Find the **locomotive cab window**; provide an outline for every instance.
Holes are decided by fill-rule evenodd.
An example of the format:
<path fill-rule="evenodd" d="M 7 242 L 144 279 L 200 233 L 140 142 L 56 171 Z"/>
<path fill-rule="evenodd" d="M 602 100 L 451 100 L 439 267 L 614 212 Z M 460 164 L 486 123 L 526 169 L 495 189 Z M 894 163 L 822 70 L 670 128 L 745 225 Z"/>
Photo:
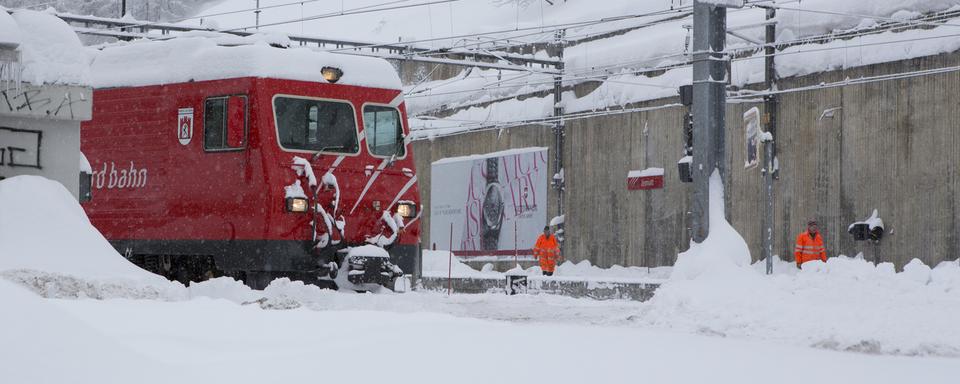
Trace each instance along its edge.
<path fill-rule="evenodd" d="M 246 96 L 229 96 L 225 97 L 210 98 L 205 101 L 204 112 L 204 149 L 210 151 L 217 151 L 242 149 L 245 145 L 247 100 Z"/>
<path fill-rule="evenodd" d="M 383 106 L 372 105 L 368 105 L 363 108 L 364 131 L 369 150 L 374 156 L 395 156 L 400 157 L 404 156 L 403 133 L 399 111 L 395 108 Z"/>
<path fill-rule="evenodd" d="M 286 149 L 354 154 L 358 152 L 358 144 L 355 113 L 351 104 L 346 102 L 288 97 L 276 97 L 273 102 L 280 145 Z"/>

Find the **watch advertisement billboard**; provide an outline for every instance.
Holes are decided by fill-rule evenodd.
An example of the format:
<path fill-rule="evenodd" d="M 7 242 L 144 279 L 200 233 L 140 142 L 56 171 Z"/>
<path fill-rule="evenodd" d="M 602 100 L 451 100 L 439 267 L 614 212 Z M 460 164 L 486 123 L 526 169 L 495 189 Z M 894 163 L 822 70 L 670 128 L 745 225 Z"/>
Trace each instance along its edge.
<path fill-rule="evenodd" d="M 441 249 L 447 249 L 452 222 L 453 250 L 457 256 L 487 256 L 512 257 L 516 254 L 523 256 L 532 256 L 531 249 L 547 223 L 548 162 L 547 147 L 531 147 L 486 154 L 442 159 L 434 162 L 431 169 L 430 222 L 430 239 Z"/>

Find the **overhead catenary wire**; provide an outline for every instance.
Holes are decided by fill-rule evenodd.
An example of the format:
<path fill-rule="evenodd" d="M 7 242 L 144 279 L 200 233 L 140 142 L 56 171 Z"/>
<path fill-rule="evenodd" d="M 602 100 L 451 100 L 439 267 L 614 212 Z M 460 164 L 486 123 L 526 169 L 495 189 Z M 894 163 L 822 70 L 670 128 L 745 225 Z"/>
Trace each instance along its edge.
<path fill-rule="evenodd" d="M 805 91 L 825 88 L 864 84 L 907 78 L 960 71 L 960 66 L 905 72 L 847 80 L 826 84 L 819 84 L 811 86 L 780 90 L 771 90 L 760 92 L 744 91 L 744 95 L 731 95 L 731 102 L 754 101 L 759 96 L 771 94 L 779 94 Z M 518 125 L 524 125 L 554 121 L 558 119 L 571 119 L 591 117 L 610 112 L 599 112 L 597 113 L 569 114 L 548 118 L 511 121 L 480 121 L 469 125 L 423 128 L 427 130 L 453 130 L 458 131 L 446 134 L 436 135 L 430 135 L 431 138 L 445 135 L 474 132 L 484 128 L 469 128 L 473 126 L 485 127 L 485 129 L 503 129 Z M 846 43 L 842 46 L 816 48 L 812 50 L 808 49 L 801 51 L 779 52 L 774 55 L 793 55 L 840 49 L 855 49 L 859 47 L 877 46 L 960 36 L 960 34 L 951 34 L 947 35 L 927 36 L 913 38 L 863 43 L 852 45 Z M 897 29 L 902 29 L 905 25 L 891 25 L 878 30 L 873 30 L 859 34 L 853 34 L 862 36 L 875 34 Z M 731 61 L 749 60 L 763 58 L 768 55 L 753 55 L 748 57 L 732 58 Z M 763 46 L 738 48 L 737 52 L 762 49 Z M 613 113 L 629 113 L 633 109 L 623 109 Z M 813 38 L 807 37 L 796 41 L 807 41 Z M 927 24 L 924 25 L 950 25 L 942 23 Z M 777 42 L 776 45 L 790 44 L 788 42 Z M 842 39 L 847 40 L 852 37 L 846 34 Z M 919 25 L 924 23 L 909 23 L 907 25 Z M 472 90 L 464 90 L 459 92 L 468 92 Z M 456 121 L 451 119 L 442 119 L 449 121 Z"/>
<path fill-rule="evenodd" d="M 841 46 L 816 48 L 797 51 L 778 52 L 773 56 L 799 55 L 825 51 L 853 49 L 867 47 L 945 38 L 960 37 L 960 33 L 945 35 L 927 36 L 905 39 L 890 40 Z M 608 74 L 611 75 L 636 74 L 644 72 L 653 72 L 684 67 L 684 64 L 675 64 L 664 67 L 655 67 L 639 71 L 624 71 Z M 760 51 L 765 46 L 755 45 L 757 46 L 740 47 L 723 51 L 728 54 L 735 54 L 752 51 Z M 677 53 L 651 58 L 634 60 L 633 62 L 647 62 L 674 57 L 685 56 L 689 53 Z M 471 89 L 440 93 L 434 93 L 426 96 L 433 96 L 457 93 L 466 93 L 499 88 L 492 88 L 486 86 L 476 89 Z M 769 55 L 763 54 L 744 57 L 733 57 L 730 61 L 740 61 L 762 59 Z M 595 79 L 600 76 L 569 76 L 565 76 L 565 81 L 574 81 L 584 79 Z M 861 36 L 871 35 L 903 27 L 901 26 L 889 26 L 879 32 L 872 31 Z M 810 37 L 801 39 L 778 42 L 777 45 L 786 45 L 811 39 Z M 579 73 L 599 73 L 602 69 L 592 68 Z M 621 62 L 623 63 L 607 65 L 607 68 L 619 67 L 632 62 Z M 528 83 L 524 85 L 544 84 L 549 82 L 541 82 L 539 83 Z M 815 38 L 822 39 L 823 35 Z"/>
<path fill-rule="evenodd" d="M 146 22 L 129 25 L 119 26 L 115 26 L 104 28 L 108 30 L 156 26 L 164 24 L 175 23 L 191 20 L 201 19 L 213 17 L 240 13 L 251 12 L 255 11 L 303 4 L 317 2 L 323 0 L 303 0 L 301 1 L 295 1 L 287 3 L 265 6 L 261 6 L 257 8 L 249 8 L 237 10 L 206 14 L 185 17 L 163 22 L 159 21 L 155 22 Z M 403 2 L 410 1 L 412 0 L 397 0 L 393 2 Z"/>
<path fill-rule="evenodd" d="M 399 5 L 387 7 L 373 8 L 377 6 L 358 7 L 354 9 L 297 18 L 295 19 L 276 22 L 264 24 L 260 24 L 260 27 L 265 27 L 310 21 L 328 18 L 345 16 L 402 9 L 434 5 L 461 1 L 463 0 L 436 0 L 432 1 L 412 4 Z M 252 28 L 255 26 L 246 26 L 242 27 L 238 27 L 222 30 L 219 32 L 228 32 L 239 31 Z M 395 3 L 406 1 L 396 1 Z"/>
<path fill-rule="evenodd" d="M 494 125 L 482 125 L 483 123 L 473 128 L 468 128 L 471 126 L 453 126 L 422 128 L 414 130 L 414 132 L 427 132 L 433 130 L 439 131 L 448 130 L 454 130 L 449 132 L 433 134 L 425 137 L 415 137 L 412 141 L 424 140 L 461 134 L 479 132 L 488 130 L 505 129 L 528 125 L 551 125 L 559 120 L 568 121 L 578 120 L 592 117 L 649 111 L 661 109 L 672 108 L 682 106 L 676 103 L 657 106 L 632 108 L 616 110 L 580 112 L 542 118 L 520 120 L 504 122 Z M 465 127 L 469 127 L 466 129 L 461 129 Z"/>
<path fill-rule="evenodd" d="M 852 13 L 835 11 L 813 9 L 807 8 L 802 8 L 786 7 L 775 3 L 771 5 L 763 5 L 762 8 L 773 8 L 778 10 L 793 11 L 799 12 L 823 14 L 839 16 L 844 16 L 852 18 L 870 19 L 883 21 L 903 23 L 927 26 L 947 26 L 960 27 L 960 24 L 956 24 L 945 22 L 930 22 L 919 20 L 907 19 L 903 19 L 873 15 L 869 15 Z"/>
<path fill-rule="evenodd" d="M 531 33 L 531 35 L 556 32 L 562 29 L 593 24 L 605 23 L 671 13 L 680 11 L 678 10 L 662 10 L 653 12 L 604 18 L 584 21 L 560 23 L 544 26 L 537 26 L 525 27 L 514 29 L 505 29 L 448 36 L 425 39 L 403 41 L 404 44 L 411 44 L 424 43 L 436 41 L 448 40 L 482 36 L 496 35 L 520 31 L 540 30 L 542 28 L 548 28 L 541 32 Z M 350 50 L 361 48 L 374 48 L 389 45 L 396 45 L 393 43 L 375 43 L 361 46 L 346 48 L 331 49 L 332 52 Z"/>
<path fill-rule="evenodd" d="M 551 123 L 559 119 L 572 120 L 601 116 L 629 113 L 676 107 L 682 106 L 676 103 L 671 103 L 652 107 L 627 108 L 612 110 L 581 112 L 541 118 L 510 121 L 476 121 L 471 125 L 449 126 L 421 128 L 415 131 L 444 130 L 457 130 L 444 135 L 431 135 L 422 139 L 474 132 L 491 129 L 504 129 L 519 126 Z M 741 94 L 736 94 L 726 97 L 732 102 L 741 102 L 745 100 L 752 102 L 761 102 L 760 97 L 768 95 L 793 93 L 855 85 L 860 85 L 932 75 L 956 72 L 960 72 L 960 66 L 946 67 L 895 73 L 857 78 L 786 89 L 757 91 L 740 91 Z M 473 122 L 468 120 L 448 119 L 452 121 Z M 441 118 L 439 120 L 449 120 Z"/>

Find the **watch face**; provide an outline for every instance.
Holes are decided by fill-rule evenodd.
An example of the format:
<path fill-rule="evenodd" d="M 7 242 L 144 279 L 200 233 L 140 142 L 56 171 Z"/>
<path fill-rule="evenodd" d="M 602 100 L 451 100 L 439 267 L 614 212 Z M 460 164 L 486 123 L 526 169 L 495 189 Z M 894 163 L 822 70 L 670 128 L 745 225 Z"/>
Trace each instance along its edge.
<path fill-rule="evenodd" d="M 487 189 L 483 204 L 483 211 L 484 225 L 485 229 L 499 229 L 502 221 L 502 215 L 504 207 L 503 198 L 498 184 L 494 183 L 487 186 Z"/>
<path fill-rule="evenodd" d="M 499 177 L 499 167 L 498 158 L 491 158 L 486 160 L 486 171 L 485 176 L 488 184 L 493 183 L 498 181 Z"/>

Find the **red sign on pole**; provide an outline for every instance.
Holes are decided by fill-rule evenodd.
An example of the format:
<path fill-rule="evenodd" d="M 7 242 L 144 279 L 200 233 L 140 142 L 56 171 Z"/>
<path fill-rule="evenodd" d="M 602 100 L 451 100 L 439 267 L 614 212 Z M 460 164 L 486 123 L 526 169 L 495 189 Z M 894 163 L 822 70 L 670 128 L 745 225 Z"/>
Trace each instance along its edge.
<path fill-rule="evenodd" d="M 628 173 L 627 184 L 628 190 L 641 190 L 662 189 L 664 184 L 663 168 L 649 168 L 641 171 L 632 171 Z"/>

